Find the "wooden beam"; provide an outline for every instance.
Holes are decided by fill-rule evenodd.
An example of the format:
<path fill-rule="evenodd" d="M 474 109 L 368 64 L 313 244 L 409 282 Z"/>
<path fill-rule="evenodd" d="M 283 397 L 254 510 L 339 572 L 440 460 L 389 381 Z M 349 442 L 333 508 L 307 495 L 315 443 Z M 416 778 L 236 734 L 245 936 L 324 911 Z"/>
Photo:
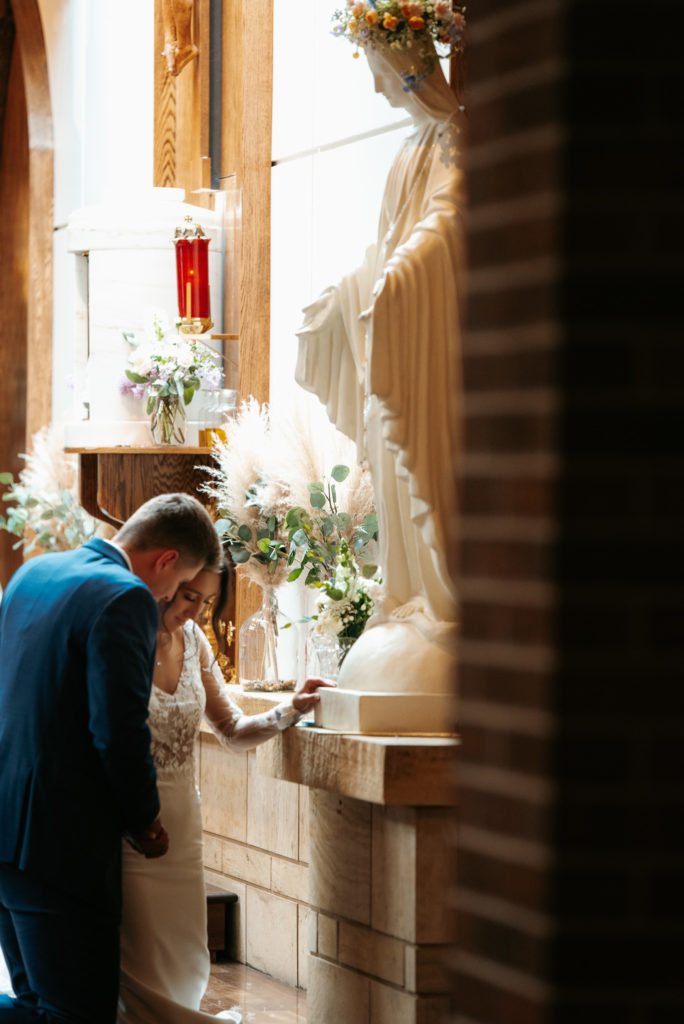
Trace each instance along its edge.
<path fill-rule="evenodd" d="M 27 345 L 26 432 L 29 437 L 50 422 L 52 405 L 52 359 L 53 193 L 53 133 L 46 50 L 37 0 L 12 0 L 26 96 L 29 158 L 28 179 L 29 183 Z"/>

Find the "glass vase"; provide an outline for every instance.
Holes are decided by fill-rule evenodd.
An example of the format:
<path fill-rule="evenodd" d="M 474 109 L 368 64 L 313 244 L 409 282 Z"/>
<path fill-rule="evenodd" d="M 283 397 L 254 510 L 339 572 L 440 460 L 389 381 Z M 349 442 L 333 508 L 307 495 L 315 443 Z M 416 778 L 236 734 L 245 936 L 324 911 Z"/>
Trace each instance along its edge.
<path fill-rule="evenodd" d="M 183 445 L 185 438 L 184 428 L 185 424 L 185 411 L 183 406 L 174 395 L 174 397 L 157 398 L 150 419 L 150 429 L 155 443 L 161 445 Z"/>
<path fill-rule="evenodd" d="M 320 676 L 331 681 L 337 681 L 342 664 L 348 652 L 353 645 L 356 639 L 352 637 L 318 633 L 313 630 L 310 639 L 313 656 L 311 663 L 307 662 L 307 674 Z"/>
<path fill-rule="evenodd" d="M 278 607 L 275 589 L 271 586 L 265 586 L 262 592 L 262 603 L 260 608 L 243 622 L 239 631 L 239 645 L 238 656 L 240 685 L 244 691 L 269 691 L 294 689 L 295 679 L 285 680 L 280 678 L 277 654 L 278 626 Z"/>

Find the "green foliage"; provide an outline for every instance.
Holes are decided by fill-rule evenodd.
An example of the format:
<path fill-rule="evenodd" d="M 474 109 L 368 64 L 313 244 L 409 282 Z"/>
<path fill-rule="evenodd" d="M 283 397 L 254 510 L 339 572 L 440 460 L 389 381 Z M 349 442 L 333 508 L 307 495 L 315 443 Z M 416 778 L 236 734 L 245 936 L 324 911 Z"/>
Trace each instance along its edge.
<path fill-rule="evenodd" d="M 283 521 L 278 521 L 261 499 L 268 482 L 258 477 L 245 493 L 247 507 L 256 509 L 261 528 L 254 530 L 244 523 L 240 524 L 218 508 L 222 516 L 217 523 L 219 534 L 228 542 L 234 563 L 243 564 L 252 559 L 266 566 L 271 577 L 284 559 L 290 570 L 286 580 L 293 582 L 303 575 L 307 586 L 320 586 L 323 581 L 331 578 L 339 562 L 342 543 L 349 544 L 365 578 L 370 579 L 376 574 L 377 566 L 363 562 L 363 554 L 368 544 L 377 538 L 378 524 L 376 514 L 369 514 L 360 525 L 353 527 L 351 515 L 339 509 L 336 484 L 345 480 L 349 474 L 349 467 L 339 464 L 332 468 L 329 477 L 308 484 L 310 509 L 299 506 L 288 509 Z"/>
<path fill-rule="evenodd" d="M 60 487 L 58 495 L 41 495 L 31 491 L 13 478 L 12 473 L 0 473 L 0 484 L 10 487 L 1 497 L 7 505 L 6 515 L 0 514 L 0 529 L 16 536 L 20 539 L 13 545 L 13 549 L 23 548 L 26 555 L 39 548 L 48 551 L 55 551 L 78 547 L 96 533 L 98 523 L 75 500 L 71 491 Z M 26 535 L 29 530 L 32 536 Z"/>
<path fill-rule="evenodd" d="M 287 554 L 288 566 L 294 565 L 288 576 L 288 581 L 294 581 L 306 572 L 304 583 L 309 586 L 317 586 L 332 576 L 340 560 L 341 545 L 350 542 L 355 555 L 361 562 L 364 550 L 369 542 L 377 538 L 377 517 L 373 514 L 368 515 L 362 524 L 353 529 L 350 515 L 338 508 L 336 482 L 342 482 L 350 473 L 349 467 L 337 464 L 325 480 L 313 482 L 308 485 L 311 511 L 299 506 L 288 510 L 285 520 L 285 528 L 289 542 Z M 376 572 L 377 566 L 366 565 L 371 577 Z"/>
<path fill-rule="evenodd" d="M 287 550 L 280 537 L 280 525 L 277 518 L 263 501 L 267 481 L 258 477 L 245 492 L 246 506 L 255 509 L 257 513 L 256 519 L 258 524 L 253 528 L 244 523 L 240 524 L 219 507 L 220 517 L 215 525 L 220 536 L 228 543 L 232 559 L 237 564 L 245 564 L 251 559 L 266 567 L 268 576 L 273 577 Z"/>

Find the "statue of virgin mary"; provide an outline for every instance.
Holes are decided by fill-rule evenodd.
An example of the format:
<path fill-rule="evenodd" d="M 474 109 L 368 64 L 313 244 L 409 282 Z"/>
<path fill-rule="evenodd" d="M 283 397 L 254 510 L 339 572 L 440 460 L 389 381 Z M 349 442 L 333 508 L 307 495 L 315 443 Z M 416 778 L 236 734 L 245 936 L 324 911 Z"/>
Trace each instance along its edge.
<path fill-rule="evenodd" d="M 464 269 L 462 172 L 459 166 L 459 104 L 436 59 L 427 65 L 432 69 L 412 88 L 418 70 L 425 65 L 425 42 L 402 50 L 380 45 L 364 47 L 376 88 L 392 105 L 405 107 L 415 124 L 390 168 L 382 202 L 377 241 L 368 248 L 363 264 L 330 287 L 306 308 L 300 329 L 296 380 L 319 397 L 334 425 L 356 441 L 360 453 L 367 457 L 374 485 L 379 525 L 379 557 L 386 593 L 384 613 L 374 618 L 346 657 L 338 683 L 342 688 L 399 692 L 450 692 L 455 655 L 457 600 L 455 584 L 447 569 L 447 550 L 457 512 L 455 477 L 459 446 L 460 366 L 460 326 Z"/>

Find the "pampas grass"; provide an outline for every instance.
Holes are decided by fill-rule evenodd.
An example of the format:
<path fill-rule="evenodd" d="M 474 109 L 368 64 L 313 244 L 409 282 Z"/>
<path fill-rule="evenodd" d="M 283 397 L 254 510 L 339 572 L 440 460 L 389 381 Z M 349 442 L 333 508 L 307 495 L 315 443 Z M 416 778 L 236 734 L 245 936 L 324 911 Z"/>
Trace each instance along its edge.
<path fill-rule="evenodd" d="M 345 481 L 337 485 L 338 507 L 350 515 L 351 523 L 345 534 L 351 535 L 374 509 L 372 485 L 368 468 L 357 464 L 356 445 L 333 428 L 321 406 L 321 414 L 307 406 L 275 410 L 251 398 L 241 404 L 236 415 L 223 424 L 226 442 L 215 441 L 213 455 L 217 466 L 206 468 L 212 480 L 201 488 L 215 499 L 220 514 L 231 521 L 229 539 L 236 538 L 240 527 L 247 526 L 252 534 L 252 541 L 243 542 L 252 557 L 241 565 L 241 572 L 262 586 L 268 584 L 277 585 L 285 580 L 290 570 L 284 557 L 267 564 L 260 560 L 256 532 L 265 529 L 270 516 L 277 522 L 272 537 L 287 548 L 289 543 L 283 522 L 289 509 L 300 506 L 310 511 L 308 483 L 322 480 L 337 463 L 349 466 L 351 472 Z M 258 481 L 258 505 L 245 495 L 253 490 Z"/>

